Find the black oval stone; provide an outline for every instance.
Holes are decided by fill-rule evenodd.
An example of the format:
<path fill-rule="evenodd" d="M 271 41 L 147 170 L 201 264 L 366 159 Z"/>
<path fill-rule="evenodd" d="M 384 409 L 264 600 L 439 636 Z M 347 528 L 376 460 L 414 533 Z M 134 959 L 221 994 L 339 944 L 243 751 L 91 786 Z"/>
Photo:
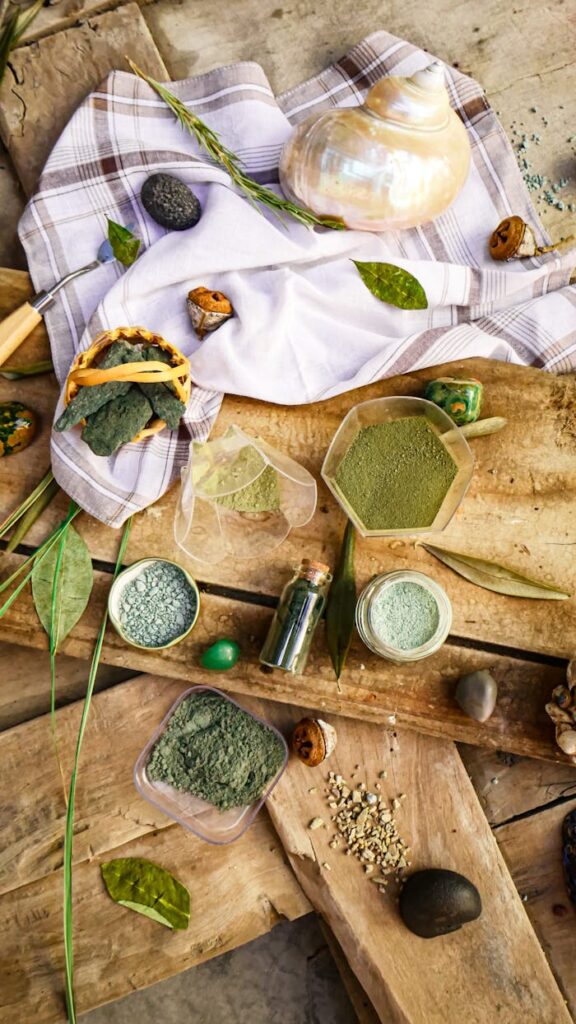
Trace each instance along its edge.
<path fill-rule="evenodd" d="M 408 878 L 400 895 L 399 908 L 403 923 L 414 933 L 425 938 L 431 938 L 458 930 L 462 925 L 479 917 L 482 910 L 481 898 L 477 889 L 466 877 L 454 871 L 442 869 L 427 869 L 414 873 Z"/>
<path fill-rule="evenodd" d="M 194 226 L 199 220 L 201 216 L 201 207 L 197 198 L 189 187 L 177 178 L 167 173 L 157 173 L 152 175 L 145 181 L 141 191 L 141 201 L 146 211 L 158 224 L 170 230 L 184 230 Z"/>

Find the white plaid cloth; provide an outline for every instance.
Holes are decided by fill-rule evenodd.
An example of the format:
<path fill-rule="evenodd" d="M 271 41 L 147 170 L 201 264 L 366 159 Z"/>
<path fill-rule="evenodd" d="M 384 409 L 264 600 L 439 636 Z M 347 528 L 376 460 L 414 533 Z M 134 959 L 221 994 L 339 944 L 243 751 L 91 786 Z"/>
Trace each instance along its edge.
<path fill-rule="evenodd" d="M 159 498 L 178 477 L 192 439 L 207 438 L 225 391 L 280 403 L 308 403 L 384 377 L 451 360 L 483 356 L 564 372 L 576 366 L 576 289 L 568 284 L 573 256 L 549 256 L 495 265 L 487 253 L 487 237 L 503 216 L 516 212 L 532 225 L 539 241 L 546 241 L 505 135 L 477 82 L 447 67 L 451 101 L 466 125 L 472 148 L 472 168 L 466 185 L 450 209 L 431 224 L 409 231 L 374 234 L 307 229 L 258 212 L 235 191 L 224 171 L 209 163 L 160 98 L 141 79 L 116 71 L 77 110 L 53 151 L 21 220 L 20 232 L 34 284 L 39 290 L 92 259 L 106 232 L 107 216 L 123 224 L 133 223 L 144 244 L 144 253 L 128 272 L 116 264 L 103 267 L 69 285 L 46 315 L 56 372 L 62 385 L 76 351 L 87 348 L 99 330 L 138 324 L 165 336 L 190 356 L 195 387 L 179 432 L 166 431 L 140 444 L 127 444 L 109 459 L 93 456 L 76 429 L 52 435 L 52 465 L 58 483 L 89 513 L 113 527 Z M 384 32 L 376 32 L 315 78 L 276 98 L 260 66 L 244 62 L 170 85 L 173 92 L 217 131 L 258 181 L 276 187 L 279 153 L 293 126 L 317 110 L 360 103 L 371 86 L 385 74 L 410 75 L 429 64 L 432 56 Z M 160 169 L 175 174 L 194 188 L 204 212 L 196 228 L 168 234 L 148 217 L 138 201 L 142 184 L 149 174 Z M 426 289 L 430 308 L 408 313 L 378 302 L 366 289 L 349 259 L 391 261 L 413 272 Z M 199 284 L 224 291 L 234 303 L 235 317 L 199 344 L 186 313 L 186 292 Z"/>

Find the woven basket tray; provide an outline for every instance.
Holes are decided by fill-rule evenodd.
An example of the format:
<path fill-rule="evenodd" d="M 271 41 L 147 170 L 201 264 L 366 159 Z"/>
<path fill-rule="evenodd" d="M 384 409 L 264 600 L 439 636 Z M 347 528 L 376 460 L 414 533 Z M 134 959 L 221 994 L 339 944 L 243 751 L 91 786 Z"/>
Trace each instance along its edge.
<path fill-rule="evenodd" d="M 64 401 L 66 406 L 74 398 L 80 387 L 98 384 L 110 380 L 120 380 L 147 383 L 171 381 L 177 396 L 185 405 L 189 401 L 191 390 L 190 366 L 188 360 L 180 351 L 161 336 L 140 327 L 122 327 L 111 331 L 105 331 L 98 335 L 88 349 L 78 354 L 71 366 L 65 386 Z M 99 370 L 98 365 L 98 358 L 103 351 L 115 342 L 120 340 L 147 346 L 157 346 L 170 354 L 172 362 L 170 366 L 153 362 L 123 364 L 108 370 Z M 138 442 L 159 432 L 166 426 L 165 421 L 154 417 L 131 441 Z"/>

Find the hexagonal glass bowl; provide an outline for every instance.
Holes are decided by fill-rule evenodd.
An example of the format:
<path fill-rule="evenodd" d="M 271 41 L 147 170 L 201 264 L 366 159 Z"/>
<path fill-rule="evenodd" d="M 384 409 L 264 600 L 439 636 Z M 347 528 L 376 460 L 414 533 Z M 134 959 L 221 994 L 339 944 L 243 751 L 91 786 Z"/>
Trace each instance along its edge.
<path fill-rule="evenodd" d="M 325 458 L 321 471 L 322 478 L 346 514 L 363 537 L 378 537 L 422 534 L 442 531 L 449 523 L 463 499 L 471 480 L 474 466 L 474 456 L 463 434 L 446 413 L 432 402 L 424 399 L 408 396 L 390 396 L 371 400 L 354 406 L 345 417 L 333 438 Z M 429 526 L 400 529 L 370 529 L 366 527 L 337 484 L 336 475 L 343 458 L 361 429 L 365 427 L 411 416 L 425 416 L 428 424 L 445 446 L 457 466 L 457 473 L 433 521 Z"/>

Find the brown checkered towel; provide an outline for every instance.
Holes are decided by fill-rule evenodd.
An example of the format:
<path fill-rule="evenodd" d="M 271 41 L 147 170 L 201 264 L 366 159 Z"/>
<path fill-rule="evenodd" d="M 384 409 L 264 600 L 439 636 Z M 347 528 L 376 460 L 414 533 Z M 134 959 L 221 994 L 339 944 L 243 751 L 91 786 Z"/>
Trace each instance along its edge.
<path fill-rule="evenodd" d="M 55 148 L 19 225 L 35 287 L 41 288 L 92 259 L 106 231 L 106 218 L 133 225 L 144 241 L 144 253 L 128 272 L 116 265 L 107 265 L 69 285 L 46 316 L 57 375 L 62 384 L 77 350 L 86 348 L 99 330 L 137 324 L 160 333 L 190 356 L 195 387 L 179 433 L 164 432 L 140 444 L 128 444 L 108 460 L 92 455 L 76 429 L 52 436 L 52 462 L 57 482 L 91 514 L 114 527 L 155 500 L 174 482 L 187 458 L 190 439 L 206 439 L 226 391 L 283 403 L 309 402 L 390 375 L 449 360 L 481 355 L 565 372 L 576 364 L 576 289 L 568 285 L 571 259 L 552 256 L 497 266 L 487 257 L 487 236 L 503 216 L 516 212 L 532 225 L 539 240 L 545 240 L 508 142 L 478 83 L 450 68 L 446 71 L 451 100 L 466 125 L 472 147 L 472 165 L 468 183 L 450 209 L 433 223 L 410 231 L 382 233 L 310 231 L 294 223 L 281 224 L 237 195 L 224 171 L 208 162 L 153 90 L 134 76 L 116 71 L 78 109 Z M 242 158 L 249 174 L 275 187 L 280 150 L 295 123 L 329 106 L 358 104 L 377 79 L 387 74 L 410 75 L 431 62 L 430 55 L 386 33 L 376 32 L 315 78 L 275 99 L 262 68 L 252 63 L 236 64 L 171 86 L 174 92 L 222 135 L 224 142 Z M 137 198 L 146 176 L 159 169 L 175 174 L 195 189 L 204 211 L 197 227 L 169 235 L 146 216 Z M 425 286 L 429 309 L 410 312 L 384 305 L 371 297 L 350 264 L 350 258 L 391 261 L 410 269 Z M 200 285 L 221 289 L 233 300 L 236 316 L 200 345 L 185 312 L 187 290 Z"/>

